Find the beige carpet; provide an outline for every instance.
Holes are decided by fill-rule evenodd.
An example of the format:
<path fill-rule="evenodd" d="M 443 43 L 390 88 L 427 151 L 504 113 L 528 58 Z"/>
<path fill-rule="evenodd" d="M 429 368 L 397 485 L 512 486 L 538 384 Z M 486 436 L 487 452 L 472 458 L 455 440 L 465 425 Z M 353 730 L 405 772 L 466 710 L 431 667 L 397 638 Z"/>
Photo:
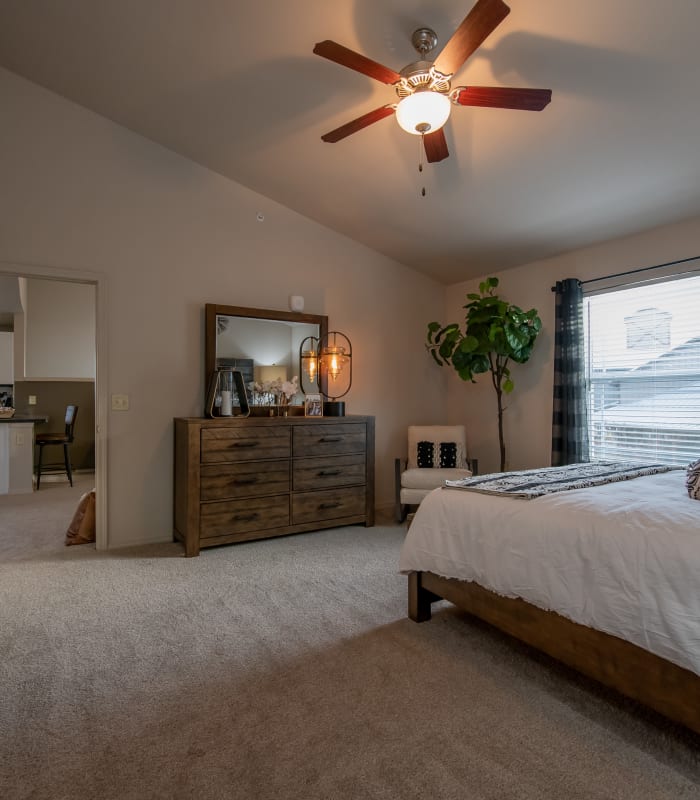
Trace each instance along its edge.
<path fill-rule="evenodd" d="M 601 689 L 445 605 L 428 624 L 416 625 L 405 618 L 405 579 L 395 572 L 403 529 L 353 527 L 207 550 L 197 559 L 183 559 L 180 545 L 170 544 L 107 554 L 96 553 L 92 545 L 64 548 L 63 536 L 81 491 L 90 489 L 89 478 L 72 491 L 56 483 L 27 499 L 0 498 L 0 796 L 5 800 L 187 799 L 428 798 L 470 800 L 675 800 L 700 798 L 700 739 Z"/>

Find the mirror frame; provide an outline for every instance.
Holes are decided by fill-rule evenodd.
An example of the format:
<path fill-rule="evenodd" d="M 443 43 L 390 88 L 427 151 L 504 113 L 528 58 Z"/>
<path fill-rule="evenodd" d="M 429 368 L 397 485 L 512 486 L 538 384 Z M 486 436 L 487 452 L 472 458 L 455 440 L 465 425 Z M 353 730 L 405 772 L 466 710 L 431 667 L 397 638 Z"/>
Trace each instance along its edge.
<path fill-rule="evenodd" d="M 276 310 L 234 306 L 206 303 L 205 308 L 205 388 L 216 367 L 216 316 L 223 315 L 248 318 L 265 319 L 273 321 L 294 322 L 319 325 L 319 338 L 328 333 L 328 316 Z M 295 355 L 298 361 L 298 354 Z"/>

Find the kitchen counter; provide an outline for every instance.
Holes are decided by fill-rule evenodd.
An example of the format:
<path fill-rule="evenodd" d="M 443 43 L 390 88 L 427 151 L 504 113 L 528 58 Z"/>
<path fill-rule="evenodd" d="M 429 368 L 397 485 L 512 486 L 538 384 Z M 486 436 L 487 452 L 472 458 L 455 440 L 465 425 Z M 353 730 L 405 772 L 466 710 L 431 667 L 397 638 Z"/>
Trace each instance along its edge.
<path fill-rule="evenodd" d="M 0 417 L 0 423 L 43 423 L 48 421 L 48 416 L 42 416 L 20 415 L 16 414 L 11 417 Z"/>
<path fill-rule="evenodd" d="M 48 421 L 48 417 L 44 416 L 24 414 L 16 414 L 12 417 L 0 419 L 0 494 L 14 494 L 31 493 L 33 489 L 34 440 L 34 424 Z"/>

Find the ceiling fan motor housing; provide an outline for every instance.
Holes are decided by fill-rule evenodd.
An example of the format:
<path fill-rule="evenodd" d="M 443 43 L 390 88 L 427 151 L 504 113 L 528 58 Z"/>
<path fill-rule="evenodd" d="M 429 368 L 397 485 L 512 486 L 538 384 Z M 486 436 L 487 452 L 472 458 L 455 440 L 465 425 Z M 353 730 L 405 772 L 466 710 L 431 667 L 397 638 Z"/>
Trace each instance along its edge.
<path fill-rule="evenodd" d="M 428 90 L 446 94 L 450 91 L 450 76 L 444 75 L 434 68 L 433 62 L 421 60 L 408 65 L 400 71 L 401 79 L 395 85 L 396 94 L 402 99 L 419 90 Z"/>

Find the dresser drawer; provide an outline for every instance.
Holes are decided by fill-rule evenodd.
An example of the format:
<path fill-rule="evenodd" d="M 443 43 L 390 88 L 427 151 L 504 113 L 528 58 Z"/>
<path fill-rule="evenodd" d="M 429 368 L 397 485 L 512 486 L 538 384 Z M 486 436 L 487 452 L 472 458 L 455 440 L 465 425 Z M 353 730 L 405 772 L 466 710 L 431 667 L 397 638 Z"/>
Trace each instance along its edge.
<path fill-rule="evenodd" d="M 238 428 L 225 427 L 217 428 L 203 428 L 201 434 L 201 463 L 207 463 L 267 459 L 288 458 L 290 451 L 290 427 L 256 427 L 242 426 Z"/>
<path fill-rule="evenodd" d="M 365 504 L 366 500 L 365 487 L 360 486 L 349 488 L 344 488 L 327 491 L 318 491 L 306 492 L 292 495 L 292 524 L 299 524 L 317 521 L 327 521 L 336 518 L 360 516 L 365 514 Z"/>
<path fill-rule="evenodd" d="M 200 539 L 226 535 L 279 528 L 289 525 L 289 494 L 271 497 L 208 503 L 201 505 L 200 518 Z"/>
<path fill-rule="evenodd" d="M 252 461 L 239 464 L 220 464 L 202 465 L 200 473 L 200 499 L 203 501 L 276 494 L 290 492 L 289 460 L 282 460 L 256 462 Z"/>
<path fill-rule="evenodd" d="M 366 446 L 366 430 L 364 425 L 348 423 L 333 423 L 335 424 L 301 425 L 295 427 L 293 433 L 293 456 L 312 456 L 331 455 L 349 453 L 364 453 Z"/>
<path fill-rule="evenodd" d="M 366 466 L 364 453 L 350 455 L 338 456 L 326 456 L 295 459 L 293 463 L 292 483 L 294 491 L 316 489 L 365 483 Z"/>

